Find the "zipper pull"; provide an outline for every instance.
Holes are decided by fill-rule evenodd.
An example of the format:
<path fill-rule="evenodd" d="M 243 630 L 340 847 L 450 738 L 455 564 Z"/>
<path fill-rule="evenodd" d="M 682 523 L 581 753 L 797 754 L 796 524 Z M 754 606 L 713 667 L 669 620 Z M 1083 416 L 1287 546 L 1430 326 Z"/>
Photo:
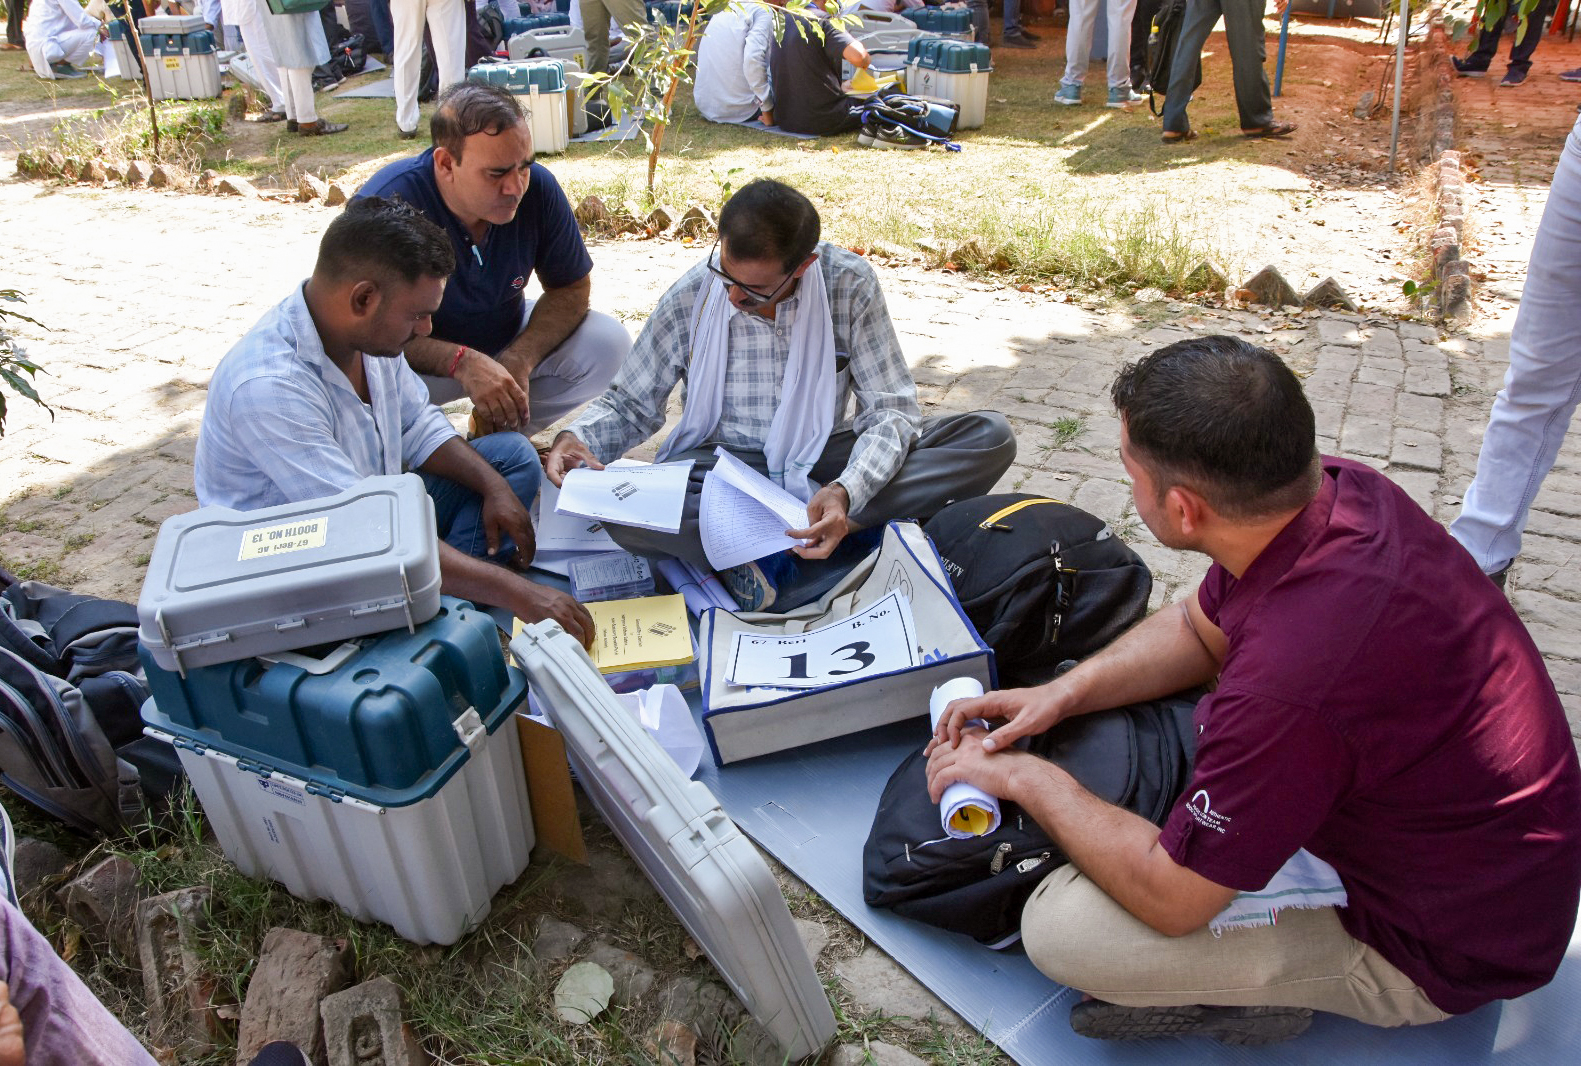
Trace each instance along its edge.
<path fill-rule="evenodd" d="M 1008 842 L 1002 842 L 997 846 L 990 864 L 990 874 L 995 875 L 1001 873 L 1012 849 L 1012 845 Z"/>
<path fill-rule="evenodd" d="M 1025 874 L 1043 864 L 1051 858 L 1051 853 L 1045 852 L 1040 855 L 1035 857 L 1030 857 L 1017 863 L 1015 868 L 1017 873 Z"/>

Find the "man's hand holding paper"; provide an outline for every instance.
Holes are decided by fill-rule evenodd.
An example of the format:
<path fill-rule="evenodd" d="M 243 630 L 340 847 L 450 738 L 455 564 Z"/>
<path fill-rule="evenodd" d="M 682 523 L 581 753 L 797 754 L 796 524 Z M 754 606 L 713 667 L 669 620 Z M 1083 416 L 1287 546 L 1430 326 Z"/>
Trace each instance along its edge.
<path fill-rule="evenodd" d="M 808 528 L 786 530 L 786 536 L 804 542 L 790 550 L 799 556 L 810 559 L 828 559 L 850 530 L 848 514 L 849 506 L 849 493 L 835 481 L 817 490 L 807 505 Z"/>

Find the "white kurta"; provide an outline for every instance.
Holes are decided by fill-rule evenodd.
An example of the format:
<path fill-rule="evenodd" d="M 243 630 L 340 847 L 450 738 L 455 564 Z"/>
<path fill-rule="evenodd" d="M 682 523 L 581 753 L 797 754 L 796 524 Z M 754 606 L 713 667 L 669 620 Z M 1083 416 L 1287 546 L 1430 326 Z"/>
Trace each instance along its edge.
<path fill-rule="evenodd" d="M 731 7 L 719 12 L 710 20 L 698 46 L 694 87 L 694 101 L 704 118 L 714 122 L 747 122 L 760 110 L 772 108 L 773 96 L 770 86 L 768 63 L 774 34 L 772 16 L 764 5 L 753 3 L 738 9 Z"/>
<path fill-rule="evenodd" d="M 284 69 L 310 69 L 329 61 L 329 52 L 319 12 L 278 15 L 269 10 L 264 0 L 254 0 L 263 14 L 262 23 L 278 66 Z"/>
<path fill-rule="evenodd" d="M 285 98 L 277 61 L 264 23 L 267 7 L 263 0 L 222 0 L 222 17 L 227 27 L 239 30 L 252 70 L 263 83 L 274 110 L 284 110 Z"/>
<path fill-rule="evenodd" d="M 66 62 L 79 67 L 93 53 L 99 41 L 100 23 L 86 12 L 76 0 L 34 0 L 23 26 L 30 61 L 38 77 L 54 80 L 55 76 L 50 64 Z"/>

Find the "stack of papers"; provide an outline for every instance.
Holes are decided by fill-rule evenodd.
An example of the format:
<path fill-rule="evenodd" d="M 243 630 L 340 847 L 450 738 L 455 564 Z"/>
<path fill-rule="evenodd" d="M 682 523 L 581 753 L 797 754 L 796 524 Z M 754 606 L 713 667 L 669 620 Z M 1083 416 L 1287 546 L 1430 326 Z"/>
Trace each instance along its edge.
<path fill-rule="evenodd" d="M 716 448 L 717 464 L 706 476 L 700 500 L 700 532 L 705 554 L 717 572 L 792 548 L 804 543 L 784 535 L 787 529 L 803 529 L 809 525 L 806 504 L 722 448 Z"/>
<path fill-rule="evenodd" d="M 662 532 L 675 533 L 680 528 L 689 474 L 693 463 L 687 461 L 659 464 L 615 463 L 603 470 L 580 468 L 565 474 L 555 507 L 563 515 L 572 515 L 601 522 L 609 522 Z"/>
<path fill-rule="evenodd" d="M 692 661 L 695 657 L 684 600 L 680 594 L 590 603 L 586 606 L 595 623 L 596 635 L 590 654 L 599 670 L 605 674 L 680 665 Z"/>
<path fill-rule="evenodd" d="M 560 490 L 545 478 L 533 508 L 533 517 L 538 550 L 531 565 L 537 569 L 568 577 L 570 561 L 588 554 L 618 551 L 618 547 L 605 530 L 601 522 L 557 512 L 556 507 Z"/>

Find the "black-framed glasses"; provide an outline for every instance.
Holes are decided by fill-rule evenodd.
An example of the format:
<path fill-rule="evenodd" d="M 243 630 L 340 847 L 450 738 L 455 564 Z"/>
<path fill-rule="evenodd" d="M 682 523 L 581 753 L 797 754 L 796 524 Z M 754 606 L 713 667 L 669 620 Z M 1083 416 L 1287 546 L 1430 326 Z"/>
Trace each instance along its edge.
<path fill-rule="evenodd" d="M 794 275 L 789 273 L 771 292 L 764 294 L 740 282 L 723 269 L 722 261 L 719 257 L 719 238 L 716 237 L 706 263 L 708 269 L 723 282 L 740 290 L 744 298 L 739 302 L 747 307 L 757 307 L 771 302 L 778 297 Z"/>

